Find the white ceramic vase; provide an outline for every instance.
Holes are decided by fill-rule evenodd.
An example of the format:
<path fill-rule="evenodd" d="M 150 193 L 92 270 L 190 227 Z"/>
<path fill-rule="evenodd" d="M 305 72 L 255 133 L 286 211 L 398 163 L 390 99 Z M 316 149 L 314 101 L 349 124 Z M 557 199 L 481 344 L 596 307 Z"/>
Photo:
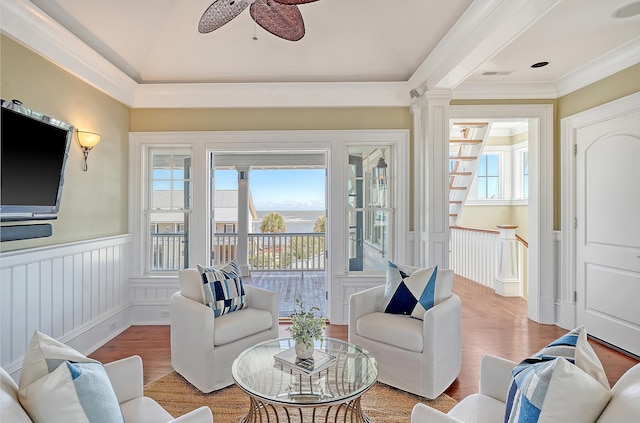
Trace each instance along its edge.
<path fill-rule="evenodd" d="M 310 346 L 308 346 L 301 342 L 296 342 L 295 345 L 296 356 L 301 359 L 307 359 L 312 357 L 313 355 L 314 350 L 314 346 L 313 342 Z"/>

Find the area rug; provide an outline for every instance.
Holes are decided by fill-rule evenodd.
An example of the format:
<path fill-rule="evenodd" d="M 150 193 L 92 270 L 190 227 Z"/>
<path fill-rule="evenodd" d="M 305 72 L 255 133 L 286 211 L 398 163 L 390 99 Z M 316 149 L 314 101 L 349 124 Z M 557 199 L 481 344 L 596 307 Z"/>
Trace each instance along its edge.
<path fill-rule="evenodd" d="M 146 385 L 144 390 L 145 395 L 154 399 L 176 418 L 203 405 L 211 407 L 215 423 L 236 423 L 244 416 L 249 406 L 249 396 L 234 385 L 208 394 L 203 394 L 191 385 L 175 371 Z M 420 402 L 444 412 L 449 411 L 457 402 L 444 393 L 434 400 L 428 400 L 396 389 L 377 382 L 362 398 L 362 408 L 373 421 L 388 423 L 406 423 L 410 421 L 411 411 L 415 404 Z"/>

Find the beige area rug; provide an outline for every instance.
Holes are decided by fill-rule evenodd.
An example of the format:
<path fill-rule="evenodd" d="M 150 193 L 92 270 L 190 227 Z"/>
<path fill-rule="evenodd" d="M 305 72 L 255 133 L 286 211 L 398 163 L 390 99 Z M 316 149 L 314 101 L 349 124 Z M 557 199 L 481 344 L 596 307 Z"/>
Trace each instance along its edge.
<path fill-rule="evenodd" d="M 249 396 L 234 385 L 212 393 L 204 394 L 200 392 L 174 371 L 167 375 L 146 385 L 144 390 L 145 395 L 154 399 L 176 418 L 203 405 L 209 406 L 213 413 L 215 423 L 237 423 L 249 408 Z M 445 412 L 451 409 L 457 402 L 444 393 L 434 400 L 428 400 L 396 389 L 377 382 L 362 398 L 362 408 L 374 422 L 385 423 L 409 423 L 411 411 L 416 403 L 421 402 L 429 406 Z"/>

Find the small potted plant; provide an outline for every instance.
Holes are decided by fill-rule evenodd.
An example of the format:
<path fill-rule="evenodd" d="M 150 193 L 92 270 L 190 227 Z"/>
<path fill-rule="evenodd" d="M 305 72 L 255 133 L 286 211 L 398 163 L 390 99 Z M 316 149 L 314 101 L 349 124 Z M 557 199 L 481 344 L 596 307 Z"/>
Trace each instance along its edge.
<path fill-rule="evenodd" d="M 321 310 L 317 307 L 312 307 L 308 310 L 304 309 L 301 299 L 295 299 L 296 307 L 295 312 L 290 315 L 291 322 L 291 326 L 287 328 L 295 342 L 296 356 L 301 359 L 307 359 L 313 356 L 314 348 L 313 340 L 320 340 L 322 336 L 322 332 L 325 327 L 325 321 L 323 317 L 316 317 L 315 312 Z"/>

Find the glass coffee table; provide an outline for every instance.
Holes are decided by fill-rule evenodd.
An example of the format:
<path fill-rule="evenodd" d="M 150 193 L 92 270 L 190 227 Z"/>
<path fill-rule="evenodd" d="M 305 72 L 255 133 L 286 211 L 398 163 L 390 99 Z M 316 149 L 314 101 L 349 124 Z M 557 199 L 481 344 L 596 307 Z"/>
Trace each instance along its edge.
<path fill-rule="evenodd" d="M 274 359 L 274 355 L 293 347 L 295 342 L 290 338 L 282 338 L 261 343 L 242 352 L 232 364 L 232 374 L 236 384 L 250 396 L 250 408 L 241 421 L 249 423 L 255 422 L 328 421 L 371 422 L 360 406 L 360 398 L 376 382 L 378 374 L 376 361 L 367 351 L 356 345 L 336 339 L 326 338 L 315 342 L 315 349 L 336 357 L 335 363 L 314 374 L 309 375 L 291 366 L 284 365 Z"/>

